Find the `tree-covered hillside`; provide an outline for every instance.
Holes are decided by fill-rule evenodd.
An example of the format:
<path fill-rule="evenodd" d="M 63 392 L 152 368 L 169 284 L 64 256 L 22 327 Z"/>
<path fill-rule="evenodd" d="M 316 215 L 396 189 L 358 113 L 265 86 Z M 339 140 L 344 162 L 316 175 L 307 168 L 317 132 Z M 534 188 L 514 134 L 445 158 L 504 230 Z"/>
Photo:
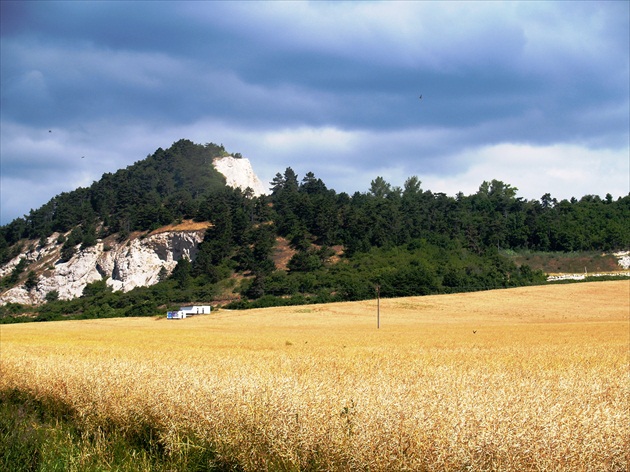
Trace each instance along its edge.
<path fill-rule="evenodd" d="M 65 233 L 77 227 L 81 229 L 80 240 L 89 244 L 96 239 L 96 231 L 100 238 L 118 232 L 123 239 L 131 231 L 140 231 L 154 229 L 172 222 L 180 218 L 191 218 L 197 215 L 199 203 L 212 191 L 225 186 L 225 178 L 212 167 L 212 159 L 228 155 L 223 147 L 213 144 L 200 145 L 181 139 L 166 150 L 160 148 L 147 158 L 114 173 L 106 173 L 88 188 L 80 188 L 74 191 L 60 194 L 38 209 L 32 210 L 23 218 L 19 218 L 0 229 L 0 262 L 5 262 L 11 254 L 9 248 L 22 239 L 38 239 L 47 237 L 56 232 Z"/>
<path fill-rule="evenodd" d="M 605 199 L 591 195 L 576 199 L 558 201 L 546 193 L 540 200 L 527 200 L 517 197 L 517 189 L 500 181 L 483 182 L 477 193 L 466 197 L 461 193 L 454 197 L 422 189 L 418 177 L 409 177 L 402 188 L 392 186 L 377 176 L 367 193 L 355 193 L 352 197 L 329 190 L 310 173 L 299 183 L 293 171 L 288 168 L 284 175 L 276 174 L 272 198 L 277 216 L 275 220 L 280 234 L 294 236 L 313 236 L 319 244 L 343 244 L 349 253 L 366 250 L 372 247 L 396 246 L 420 238 L 445 238 L 458 241 L 464 246 L 479 254 L 491 247 L 502 249 L 526 249 L 542 251 L 573 251 L 596 250 L 607 251 L 630 247 L 630 195 L 614 200 L 608 194 Z"/>
<path fill-rule="evenodd" d="M 374 287 L 379 284 L 382 296 L 404 296 L 506 287 L 545 282 L 544 274 L 525 265 L 517 266 L 503 254 L 507 251 L 610 251 L 630 248 L 630 196 L 619 198 L 592 196 L 559 201 L 546 194 L 539 200 L 525 200 L 517 196 L 517 189 L 500 181 L 483 182 L 476 194 L 451 196 L 423 189 L 417 177 L 409 177 L 401 189 L 376 176 L 368 190 L 350 195 L 334 191 L 309 171 L 301 180 L 290 167 L 274 176 L 269 196 L 255 197 L 225 186 L 223 177 L 210 165 L 213 158 L 227 154 L 222 146 L 211 144 L 198 145 L 184 139 L 123 170 L 105 176 L 90 187 L 59 195 L 26 217 L 0 228 L 0 249 L 4 262 L 20 252 L 19 240 L 42 238 L 56 232 L 68 234 L 64 244 L 71 258 L 73 247 L 95 245 L 96 239 L 115 234 L 122 240 L 132 231 L 147 231 L 183 219 L 212 222 L 193 262 L 182 258 L 171 275 L 153 287 L 122 294 L 112 293 L 105 284 L 90 284 L 82 299 L 64 303 L 51 299 L 51 306 L 36 310 L 99 316 L 114 316 L 153 312 L 159 307 L 192 301 L 223 302 L 227 291 L 239 299 L 232 306 L 265 305 L 363 299 L 374 296 Z M 286 267 L 278 267 L 272 258 L 280 240 L 288 242 L 291 256 Z M 0 282 L 4 287 L 18 283 L 28 283 L 25 266 L 21 275 L 15 272 Z"/>

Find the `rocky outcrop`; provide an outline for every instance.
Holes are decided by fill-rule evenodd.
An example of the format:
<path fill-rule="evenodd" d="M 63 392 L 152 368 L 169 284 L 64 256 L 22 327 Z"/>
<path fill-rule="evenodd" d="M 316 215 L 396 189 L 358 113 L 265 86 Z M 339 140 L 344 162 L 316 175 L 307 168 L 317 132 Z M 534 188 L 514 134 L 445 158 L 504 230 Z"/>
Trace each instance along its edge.
<path fill-rule="evenodd" d="M 618 252 L 613 254 L 618 260 L 618 264 L 625 270 L 626 270 L 630 269 L 630 251 L 621 251 L 623 252 Z"/>
<path fill-rule="evenodd" d="M 71 299 L 81 296 L 86 285 L 93 282 L 105 279 L 107 284 L 115 291 L 128 291 L 136 287 L 153 285 L 159 281 L 159 273 L 164 268 L 169 275 L 181 257 L 186 257 L 190 260 L 194 260 L 200 243 L 203 239 L 205 229 L 190 231 L 168 231 L 141 237 L 134 237 L 121 243 L 113 241 L 99 241 L 97 245 L 79 251 L 67 262 L 58 262 L 61 246 L 57 241 L 58 234 L 53 235 L 44 246 L 31 249 L 8 263 L 0 271 L 0 276 L 8 275 L 19 262 L 20 258 L 26 258 L 29 264 L 27 270 L 32 270 L 39 274 L 38 284 L 29 291 L 22 285 L 14 287 L 0 295 L 0 304 L 16 303 L 37 305 L 43 303 L 48 292 L 57 291 L 60 299 Z"/>
<path fill-rule="evenodd" d="M 153 285 L 158 282 L 160 271 L 170 273 L 183 256 L 193 261 L 208 224 L 187 224 L 165 227 L 160 231 L 142 236 L 137 235 L 121 243 L 115 241 L 112 237 L 105 241 L 99 241 L 96 246 L 80 250 L 67 262 L 60 262 L 61 243 L 57 242 L 60 234 L 53 234 L 42 247 L 32 240 L 27 250 L 0 268 L 0 278 L 10 275 L 22 258 L 26 258 L 27 267 L 25 273 L 32 271 L 38 275 L 37 285 L 29 291 L 22 283 L 0 294 L 0 306 L 10 302 L 37 305 L 45 302 L 46 295 L 56 290 L 60 299 L 71 299 L 81 296 L 87 284 L 104 279 L 113 290 L 126 292 L 136 287 Z M 241 157 L 228 156 L 213 160 L 214 167 L 225 176 L 227 185 L 244 191 L 250 187 L 255 197 L 266 193 L 265 187 L 253 170 L 249 160 Z"/>
<path fill-rule="evenodd" d="M 214 159 L 213 164 L 216 170 L 225 176 L 227 185 L 234 188 L 239 188 L 244 191 L 249 187 L 252 189 L 254 196 L 259 196 L 267 193 L 263 183 L 254 172 L 249 160 L 245 158 L 238 158 L 231 156 L 219 158 Z"/>

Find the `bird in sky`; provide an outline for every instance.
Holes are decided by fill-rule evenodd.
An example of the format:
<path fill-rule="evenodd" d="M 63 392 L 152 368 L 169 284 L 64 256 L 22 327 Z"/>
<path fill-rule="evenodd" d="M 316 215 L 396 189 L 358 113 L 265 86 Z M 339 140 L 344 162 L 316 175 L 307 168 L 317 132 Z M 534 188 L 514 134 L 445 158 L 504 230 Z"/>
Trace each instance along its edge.
<path fill-rule="evenodd" d="M 423 96 L 422 97 L 422 93 L 419 97 L 420 100 L 422 100 Z"/>
<path fill-rule="evenodd" d="M 85 157 L 86 156 L 81 156 L 81 159 L 84 159 Z"/>
<path fill-rule="evenodd" d="M 477 331 L 475 330 L 473 330 L 473 334 L 476 334 Z"/>
<path fill-rule="evenodd" d="M 50 133 L 52 133 L 52 130 L 47 131 Z"/>

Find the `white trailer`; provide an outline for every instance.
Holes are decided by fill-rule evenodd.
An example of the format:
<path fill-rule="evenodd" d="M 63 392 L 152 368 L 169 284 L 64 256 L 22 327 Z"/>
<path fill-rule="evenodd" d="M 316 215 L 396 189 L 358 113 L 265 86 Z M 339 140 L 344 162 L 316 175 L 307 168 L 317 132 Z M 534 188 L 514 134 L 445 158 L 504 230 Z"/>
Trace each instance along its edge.
<path fill-rule="evenodd" d="M 180 307 L 180 311 L 181 311 L 185 312 L 187 316 L 201 314 L 210 314 L 211 312 L 211 307 L 202 305 L 203 306 L 184 306 Z"/>

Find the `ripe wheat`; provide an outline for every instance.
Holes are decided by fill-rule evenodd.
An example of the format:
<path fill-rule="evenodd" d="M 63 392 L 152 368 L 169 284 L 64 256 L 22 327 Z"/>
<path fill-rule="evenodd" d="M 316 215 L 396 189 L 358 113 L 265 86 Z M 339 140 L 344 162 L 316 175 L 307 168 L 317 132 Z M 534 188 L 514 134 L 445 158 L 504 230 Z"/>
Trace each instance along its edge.
<path fill-rule="evenodd" d="M 213 447 L 218 460 L 240 465 L 244 470 L 585 470 L 620 471 L 628 469 L 630 426 L 628 281 L 507 290 L 463 295 L 381 300 L 381 329 L 376 330 L 375 303 L 368 302 L 219 313 L 185 320 L 123 319 L 1 326 L 0 390 L 17 388 L 44 400 L 54 400 L 70 408 L 81 427 L 96 434 L 114 426 L 123 432 L 149 428 L 167 452 L 176 453 L 194 442 L 195 447 Z"/>

